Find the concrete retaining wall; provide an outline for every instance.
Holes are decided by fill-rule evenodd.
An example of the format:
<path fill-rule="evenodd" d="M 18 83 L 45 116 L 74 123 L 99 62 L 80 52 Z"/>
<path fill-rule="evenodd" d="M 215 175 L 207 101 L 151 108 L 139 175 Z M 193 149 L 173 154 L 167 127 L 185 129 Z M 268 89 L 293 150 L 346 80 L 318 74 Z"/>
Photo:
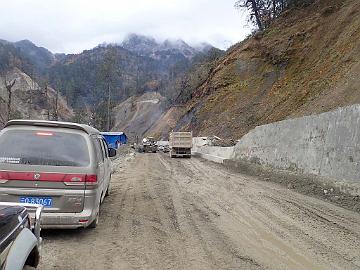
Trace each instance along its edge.
<path fill-rule="evenodd" d="M 234 148 L 235 147 L 225 147 L 211 146 L 203 145 L 207 143 L 206 138 L 207 137 L 194 137 L 193 140 L 193 146 L 192 151 L 193 155 L 195 155 L 200 156 L 204 158 L 218 163 L 223 163 L 224 159 L 229 159 L 233 156 Z"/>
<path fill-rule="evenodd" d="M 234 148 L 235 147 L 227 147 L 207 146 L 201 146 L 196 148 L 196 152 L 194 149 L 192 152 L 194 155 L 197 155 L 209 160 L 219 163 L 223 163 L 224 160 L 229 159 L 233 156 Z"/>
<path fill-rule="evenodd" d="M 237 144 L 231 159 L 236 160 L 244 160 L 261 165 L 269 166 L 273 168 L 295 172 L 303 174 L 310 174 L 350 182 L 360 183 L 360 104 L 342 108 L 335 111 L 296 119 L 287 120 L 267 125 L 257 127 L 244 136 Z"/>
<path fill-rule="evenodd" d="M 207 142 L 207 137 L 193 137 L 193 149 L 191 150 L 196 151 L 197 147 L 199 147 L 204 146 Z"/>

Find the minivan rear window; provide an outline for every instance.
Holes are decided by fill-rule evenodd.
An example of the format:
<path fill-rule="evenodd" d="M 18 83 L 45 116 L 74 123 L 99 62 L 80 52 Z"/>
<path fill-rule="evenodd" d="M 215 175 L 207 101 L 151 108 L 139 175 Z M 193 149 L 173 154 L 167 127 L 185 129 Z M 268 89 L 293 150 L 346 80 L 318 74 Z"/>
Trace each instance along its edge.
<path fill-rule="evenodd" d="M 90 161 L 89 152 L 85 138 L 79 134 L 53 131 L 27 130 L 8 130 L 0 135 L 0 163 L 24 164 L 29 165 L 67 166 L 85 167 L 89 165 Z"/>

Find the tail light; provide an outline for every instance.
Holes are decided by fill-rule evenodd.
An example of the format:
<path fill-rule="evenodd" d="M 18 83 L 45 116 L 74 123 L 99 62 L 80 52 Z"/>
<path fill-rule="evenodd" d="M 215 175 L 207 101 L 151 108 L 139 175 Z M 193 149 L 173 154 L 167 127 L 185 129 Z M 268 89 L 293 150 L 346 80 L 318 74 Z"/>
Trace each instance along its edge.
<path fill-rule="evenodd" d="M 89 186 L 93 185 L 97 185 L 98 181 L 97 183 L 97 175 L 95 174 L 93 175 L 86 175 L 85 180 L 86 185 L 88 186 L 91 185 Z"/>
<path fill-rule="evenodd" d="M 82 186 L 86 184 L 85 183 L 86 176 L 81 174 L 66 174 L 61 182 L 64 182 L 64 184 L 69 186 L 71 185 L 73 186 L 78 185 Z"/>
<path fill-rule="evenodd" d="M 63 181 L 65 185 L 79 185 L 94 186 L 98 184 L 97 179 L 97 175 L 95 174 L 90 174 L 92 175 L 86 174 L 87 175 L 83 174 L 82 175 L 76 174 L 66 174 Z"/>
<path fill-rule="evenodd" d="M 54 182 L 62 182 L 66 185 L 91 185 L 89 186 L 97 185 L 97 174 L 73 174 L 51 173 L 47 173 L 25 172 L 20 172 L 0 171 L 0 180 L 6 181 L 10 180 L 27 181 L 31 181 Z"/>
<path fill-rule="evenodd" d="M 0 182 L 1 180 L 5 181 L 9 180 L 9 176 L 7 172 L 1 171 L 0 172 Z"/>

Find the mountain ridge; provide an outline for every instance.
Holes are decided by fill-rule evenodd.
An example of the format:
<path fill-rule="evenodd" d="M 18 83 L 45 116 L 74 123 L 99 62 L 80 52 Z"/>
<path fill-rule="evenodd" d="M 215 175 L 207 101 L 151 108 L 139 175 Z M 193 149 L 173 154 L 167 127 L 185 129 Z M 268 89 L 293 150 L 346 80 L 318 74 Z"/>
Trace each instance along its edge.
<path fill-rule="evenodd" d="M 180 40 L 159 42 L 152 38 L 132 33 L 128 40 L 124 40 L 122 44 L 101 44 L 96 47 L 77 54 L 54 54 L 42 47 L 37 46 L 29 40 L 24 40 L 16 42 L 0 41 L 0 63 L 5 67 L 0 68 L 4 71 L 13 67 L 17 67 L 37 81 L 43 87 L 48 84 L 53 88 L 58 89 L 75 112 L 81 113 L 83 109 L 92 110 L 94 115 L 103 115 L 100 111 L 107 97 L 108 86 L 111 90 L 111 108 L 134 95 L 141 95 L 147 92 L 159 92 L 170 104 L 172 98 L 179 94 L 172 91 L 180 91 L 171 86 L 179 76 L 183 74 L 208 51 L 213 48 L 209 45 L 204 45 L 200 48 L 194 48 Z M 95 121 L 94 125 L 101 129 L 104 129 L 104 121 Z M 110 72 L 106 71 L 108 64 L 112 66 Z M 82 121 L 77 115 L 75 119 Z"/>
<path fill-rule="evenodd" d="M 176 51 L 180 53 L 184 56 L 189 59 L 193 58 L 197 54 L 206 51 L 208 48 L 208 46 L 212 47 L 211 45 L 198 47 L 193 47 L 189 45 L 184 41 L 180 39 L 167 39 L 162 42 L 157 41 L 155 38 L 145 36 L 132 33 L 128 35 L 120 45 L 125 48 L 131 51 L 143 56 L 148 56 L 158 60 L 161 55 L 161 51 Z"/>

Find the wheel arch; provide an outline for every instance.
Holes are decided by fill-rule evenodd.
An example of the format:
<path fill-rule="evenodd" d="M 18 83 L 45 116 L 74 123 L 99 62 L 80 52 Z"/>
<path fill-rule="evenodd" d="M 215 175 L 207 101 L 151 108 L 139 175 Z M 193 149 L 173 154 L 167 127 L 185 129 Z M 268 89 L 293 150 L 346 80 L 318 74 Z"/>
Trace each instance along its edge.
<path fill-rule="evenodd" d="M 36 267 L 39 262 L 39 256 L 40 258 L 38 243 L 37 239 L 33 233 L 27 228 L 24 228 L 17 237 L 13 243 L 10 249 L 5 263 L 4 270 L 23 270 L 24 265 L 28 264 L 31 266 Z"/>

